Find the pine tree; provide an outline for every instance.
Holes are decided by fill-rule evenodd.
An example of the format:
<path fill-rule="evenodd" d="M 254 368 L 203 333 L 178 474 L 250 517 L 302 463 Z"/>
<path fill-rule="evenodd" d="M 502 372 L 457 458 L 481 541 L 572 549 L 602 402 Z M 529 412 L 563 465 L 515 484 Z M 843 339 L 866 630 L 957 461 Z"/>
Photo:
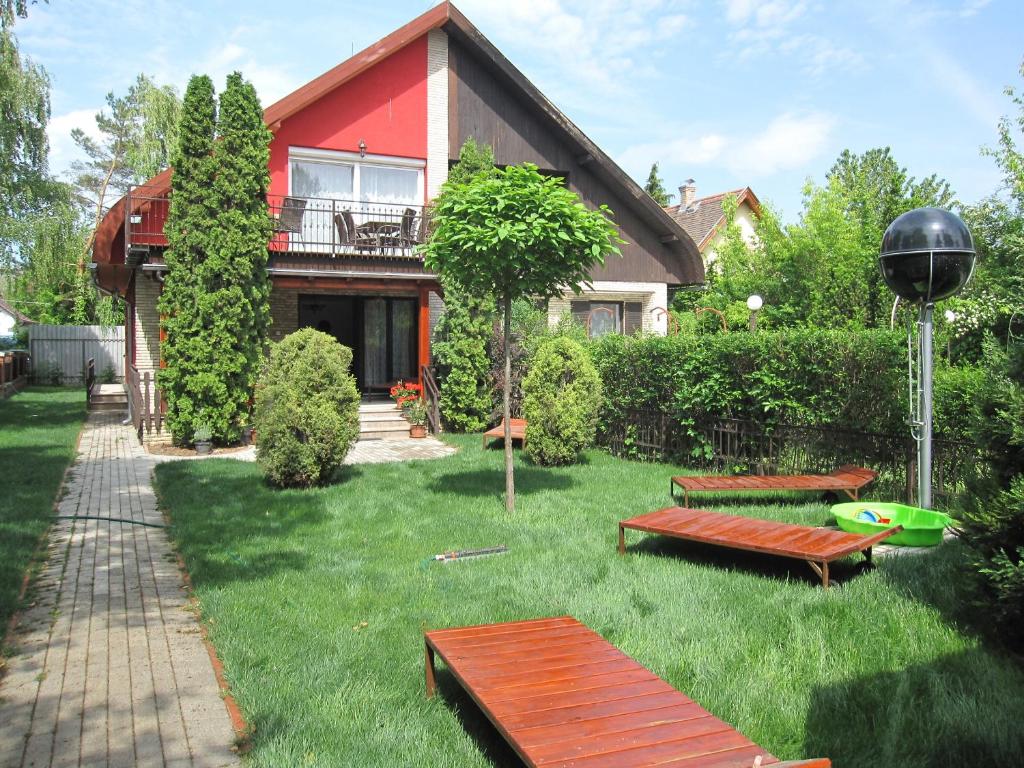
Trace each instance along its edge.
<path fill-rule="evenodd" d="M 208 288 L 208 255 L 218 207 L 215 189 L 216 167 L 213 155 L 216 115 L 213 84 L 209 76 L 192 76 L 187 88 L 181 114 L 179 142 L 173 156 L 170 209 L 165 226 L 168 248 L 164 255 L 168 269 L 159 303 L 163 336 L 160 355 L 165 365 L 157 378 L 167 400 L 167 424 L 178 442 L 190 443 L 196 427 L 205 417 L 205 409 L 213 404 L 209 392 L 212 383 L 208 376 L 215 362 L 207 338 L 209 303 L 201 300 Z"/>
<path fill-rule="evenodd" d="M 645 191 L 662 207 L 670 205 L 672 197 L 664 187 L 664 183 L 659 174 L 659 165 L 656 161 L 652 165 L 647 182 L 644 187 Z"/>

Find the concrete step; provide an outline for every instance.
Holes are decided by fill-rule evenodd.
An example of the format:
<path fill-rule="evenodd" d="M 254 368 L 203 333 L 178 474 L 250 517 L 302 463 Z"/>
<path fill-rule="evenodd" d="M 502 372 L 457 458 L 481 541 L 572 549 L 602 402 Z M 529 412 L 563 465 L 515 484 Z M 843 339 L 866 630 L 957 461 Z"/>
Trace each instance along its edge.
<path fill-rule="evenodd" d="M 95 402 L 95 400 L 88 403 L 87 410 L 96 412 L 99 411 L 127 411 L 128 407 L 127 401 L 120 402 L 106 401 Z"/>
<path fill-rule="evenodd" d="M 127 404 L 128 400 L 127 395 L 123 393 L 119 394 L 99 394 L 93 393 L 90 402 L 93 403 L 120 403 Z"/>
<path fill-rule="evenodd" d="M 360 413 L 377 413 L 388 412 L 401 413 L 393 401 L 389 401 L 371 402 L 364 402 L 360 404 L 359 409 Z"/>
<path fill-rule="evenodd" d="M 360 413 L 359 417 L 361 423 L 373 423 L 402 422 L 406 421 L 405 417 L 398 411 L 382 412 Z"/>
<path fill-rule="evenodd" d="M 376 431 L 360 432 L 359 441 L 368 440 L 403 440 L 412 439 L 409 435 L 408 427 L 403 431 L 399 432 L 393 431 Z"/>

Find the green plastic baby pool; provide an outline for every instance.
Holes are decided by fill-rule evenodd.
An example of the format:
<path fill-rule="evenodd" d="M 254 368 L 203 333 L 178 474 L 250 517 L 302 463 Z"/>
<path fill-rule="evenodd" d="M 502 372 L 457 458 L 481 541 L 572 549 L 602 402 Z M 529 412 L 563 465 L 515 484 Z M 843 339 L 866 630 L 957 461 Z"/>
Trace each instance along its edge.
<path fill-rule="evenodd" d="M 834 505 L 831 509 L 840 528 L 844 531 L 867 535 L 875 534 L 898 525 L 904 526 L 902 531 L 885 540 L 886 544 L 909 546 L 934 546 L 942 542 L 944 529 L 952 523 L 951 517 L 943 513 L 901 504 L 862 501 Z"/>

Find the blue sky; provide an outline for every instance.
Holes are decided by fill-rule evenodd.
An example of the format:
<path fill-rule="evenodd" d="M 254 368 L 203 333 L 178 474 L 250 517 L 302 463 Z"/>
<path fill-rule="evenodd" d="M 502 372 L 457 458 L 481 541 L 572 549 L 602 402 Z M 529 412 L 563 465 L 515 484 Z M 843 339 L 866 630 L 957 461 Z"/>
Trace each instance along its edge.
<path fill-rule="evenodd" d="M 772 201 L 790 221 L 799 213 L 801 188 L 808 176 L 819 182 L 841 150 L 891 146 L 898 161 L 919 177 L 935 172 L 948 179 L 963 201 L 972 202 L 995 190 L 1000 178 L 990 159 L 980 156 L 980 146 L 994 144 L 998 118 L 1012 112 L 1003 87 L 1022 84 L 1018 71 L 1024 51 L 1024 11 L 1019 0 L 699 0 L 462 0 L 457 6 L 588 135 L 641 183 L 655 159 L 670 191 L 692 176 L 701 195 L 750 185 L 762 200 Z M 405 0 L 385 3 L 248 1 L 187 3 L 167 0 L 52 0 L 30 7 L 29 17 L 15 25 L 23 52 L 47 68 L 53 81 L 52 168 L 59 173 L 73 159 L 72 127 L 90 128 L 107 91 L 124 92 L 139 71 L 182 89 L 191 73 L 206 72 L 219 84 L 236 68 L 255 84 L 265 106 L 415 17 L 434 3 Z"/>

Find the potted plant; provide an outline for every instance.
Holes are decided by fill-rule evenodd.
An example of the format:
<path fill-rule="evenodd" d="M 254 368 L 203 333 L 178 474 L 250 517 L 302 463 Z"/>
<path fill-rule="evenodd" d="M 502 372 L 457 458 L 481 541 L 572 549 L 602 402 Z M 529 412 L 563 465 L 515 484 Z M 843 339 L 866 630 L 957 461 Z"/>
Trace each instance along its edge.
<path fill-rule="evenodd" d="M 409 383 L 399 380 L 389 391 L 391 396 L 395 401 L 398 408 L 404 410 L 421 397 L 422 392 L 422 388 L 419 384 L 413 383 Z"/>
<path fill-rule="evenodd" d="M 197 454 L 203 455 L 210 454 L 212 450 L 212 428 L 210 424 L 206 422 L 202 422 L 196 427 L 193 438 L 194 446 Z"/>
<path fill-rule="evenodd" d="M 410 437 L 415 438 L 422 438 L 426 437 L 427 410 L 426 406 L 422 399 L 416 399 L 405 408 L 405 415 L 411 425 L 410 430 Z"/>

